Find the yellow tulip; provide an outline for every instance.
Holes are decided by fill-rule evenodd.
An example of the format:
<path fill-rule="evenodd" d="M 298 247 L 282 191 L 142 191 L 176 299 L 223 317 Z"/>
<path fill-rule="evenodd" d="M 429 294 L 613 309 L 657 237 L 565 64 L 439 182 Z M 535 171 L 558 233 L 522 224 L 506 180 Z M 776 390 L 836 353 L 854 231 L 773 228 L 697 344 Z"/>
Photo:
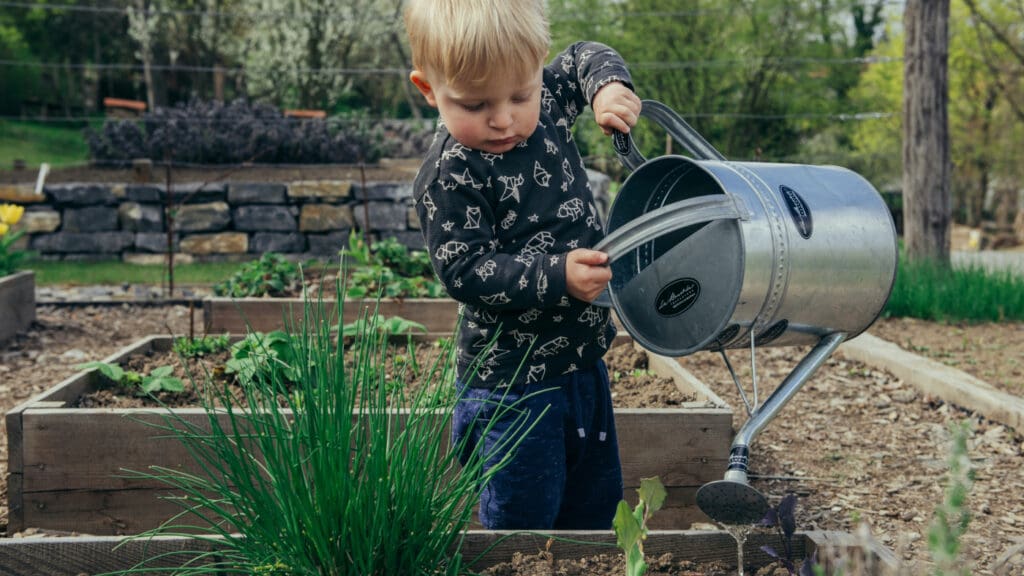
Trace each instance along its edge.
<path fill-rule="evenodd" d="M 9 228 L 8 224 L 4 223 L 5 222 L 0 221 L 0 236 L 3 236 L 8 232 Z"/>
<path fill-rule="evenodd" d="M 24 212 L 24 207 L 18 205 L 8 204 L 0 205 L 0 222 L 9 226 L 12 226 L 18 223 Z"/>

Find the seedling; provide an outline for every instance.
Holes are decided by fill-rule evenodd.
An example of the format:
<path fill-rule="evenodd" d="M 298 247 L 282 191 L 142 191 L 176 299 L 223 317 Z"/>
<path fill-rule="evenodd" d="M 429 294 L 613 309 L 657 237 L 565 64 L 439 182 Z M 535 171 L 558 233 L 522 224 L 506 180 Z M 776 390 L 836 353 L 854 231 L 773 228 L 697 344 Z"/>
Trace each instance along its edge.
<path fill-rule="evenodd" d="M 966 534 L 971 518 L 967 498 L 974 483 L 975 473 L 968 452 L 968 442 L 973 432 L 969 419 L 956 424 L 950 424 L 949 428 L 952 438 L 952 445 L 948 463 L 949 467 L 943 501 L 935 510 L 928 532 L 928 545 L 936 564 L 936 574 L 941 576 L 965 574 L 971 573 L 960 556 L 962 544 L 962 537 Z"/>
<path fill-rule="evenodd" d="M 812 556 L 805 557 L 798 572 L 794 555 L 793 536 L 796 530 L 795 510 L 797 498 L 795 494 L 786 494 L 775 508 L 771 506 L 759 525 L 770 528 L 776 528 L 782 545 L 782 552 L 771 546 L 762 546 L 761 550 L 779 562 L 787 571 L 790 575 L 809 576 L 815 576 L 816 559 Z"/>
<path fill-rule="evenodd" d="M 617 544 L 626 556 L 626 576 L 644 576 L 648 566 L 644 557 L 643 544 L 648 532 L 647 523 L 653 513 L 661 508 L 664 503 L 667 493 L 659 477 L 641 479 L 641 484 L 638 490 L 639 502 L 632 511 L 625 499 L 619 502 L 613 522 L 613 528 L 617 537 Z"/>
<path fill-rule="evenodd" d="M 244 264 L 241 269 L 225 281 L 215 284 L 213 288 L 215 294 L 219 296 L 240 297 L 265 296 L 281 296 L 290 291 L 297 290 L 302 280 L 302 275 L 298 265 L 287 260 L 284 256 L 271 252 L 267 252 L 258 260 Z"/>
<path fill-rule="evenodd" d="M 147 376 L 134 371 L 128 371 L 117 365 L 98 361 L 78 364 L 75 369 L 86 370 L 95 369 L 110 381 L 123 386 L 136 389 L 136 395 L 143 396 L 164 392 L 178 393 L 184 391 L 184 384 L 182 380 L 171 375 L 174 367 L 168 366 L 162 366 L 155 369 Z"/>
<path fill-rule="evenodd" d="M 445 290 L 434 274 L 428 254 L 422 251 L 411 251 L 393 238 L 378 241 L 369 246 L 364 242 L 363 237 L 353 231 L 349 238 L 349 246 L 345 251 L 346 256 L 355 262 L 356 266 L 351 270 L 345 295 L 349 298 L 371 298 L 379 296 L 389 298 L 410 298 L 421 297 L 436 298 L 445 296 Z"/>
<path fill-rule="evenodd" d="M 343 337 L 350 338 L 371 331 L 381 335 L 386 338 L 393 336 L 410 335 L 415 332 L 427 333 L 425 325 L 397 316 L 368 319 L 360 318 L 354 322 L 343 325 L 341 334 Z"/>
<path fill-rule="evenodd" d="M 240 382 L 249 383 L 258 377 L 267 378 L 266 382 L 294 382 L 297 373 L 293 365 L 291 336 L 283 331 L 273 331 L 269 333 L 251 333 L 244 339 L 231 346 L 231 359 L 226 362 L 225 368 L 226 372 L 236 374 Z"/>
<path fill-rule="evenodd" d="M 228 349 L 230 345 L 229 335 L 226 334 L 218 336 L 203 336 L 198 338 L 180 337 L 175 339 L 172 348 L 174 352 L 184 357 L 189 358 L 201 357 L 223 351 Z"/>

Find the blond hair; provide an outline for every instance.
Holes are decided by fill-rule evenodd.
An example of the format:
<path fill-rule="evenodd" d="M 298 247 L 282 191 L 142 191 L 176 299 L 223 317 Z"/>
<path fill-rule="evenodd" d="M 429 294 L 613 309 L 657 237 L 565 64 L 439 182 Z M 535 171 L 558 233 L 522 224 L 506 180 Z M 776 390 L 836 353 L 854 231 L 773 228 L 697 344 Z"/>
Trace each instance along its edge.
<path fill-rule="evenodd" d="M 537 73 L 548 55 L 550 40 L 543 0 L 407 0 L 404 17 L 412 51 L 413 65 L 425 73 L 443 75 L 448 85 L 473 86 L 484 84 L 498 75 L 519 79 L 527 78 Z"/>

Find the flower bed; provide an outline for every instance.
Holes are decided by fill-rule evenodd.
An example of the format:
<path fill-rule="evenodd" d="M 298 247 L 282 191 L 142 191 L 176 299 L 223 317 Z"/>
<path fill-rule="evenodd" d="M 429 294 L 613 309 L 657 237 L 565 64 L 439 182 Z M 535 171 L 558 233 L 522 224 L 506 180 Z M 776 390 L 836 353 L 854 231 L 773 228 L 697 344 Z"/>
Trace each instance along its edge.
<path fill-rule="evenodd" d="M 70 408 L 77 398 L 96 389 L 101 377 L 95 369 L 77 374 L 9 412 L 6 417 L 9 445 L 9 532 L 30 527 L 77 531 L 95 534 L 131 534 L 152 528 L 178 510 L 174 503 L 156 498 L 169 492 L 165 485 L 128 477 L 126 470 L 142 471 L 153 465 L 192 469 L 190 456 L 181 444 L 142 422 L 162 423 L 163 408 Z M 635 501 L 639 478 L 659 476 L 668 490 L 668 500 L 651 525 L 655 528 L 686 528 L 694 521 L 708 521 L 695 505 L 695 490 L 708 481 L 719 479 L 726 464 L 731 436 L 732 409 L 673 360 L 648 353 L 648 371 L 671 378 L 678 387 L 696 399 L 672 408 L 616 408 L 615 415 L 624 472 L 625 498 Z M 119 363 L 139 355 L 170 349 L 174 340 L 169 337 L 148 337 L 104 360 L 109 363 Z M 207 417 L 203 408 L 174 408 L 176 413 L 199 425 Z"/>
<path fill-rule="evenodd" d="M 168 554 L 164 561 L 150 567 L 180 565 L 187 557 L 172 555 L 183 550 L 209 549 L 209 544 L 182 537 L 165 537 L 152 540 L 139 539 L 127 542 L 118 537 L 87 536 L 34 539 L 0 540 L 0 572 L 25 576 L 50 576 L 54 574 L 90 574 L 130 568 L 145 557 Z M 615 537 L 610 531 L 556 532 L 551 534 L 560 539 L 549 543 L 547 536 L 539 534 L 514 534 L 486 531 L 468 531 L 461 551 L 464 559 L 480 558 L 471 567 L 475 570 L 484 570 L 502 562 L 507 562 L 517 553 L 530 555 L 546 549 L 555 560 L 574 560 L 601 553 L 614 554 Z M 814 553 L 831 574 L 841 560 L 849 565 L 856 561 L 863 569 L 856 574 L 872 576 L 896 573 L 898 561 L 891 551 L 872 541 L 865 542 L 843 532 L 809 531 L 795 533 L 793 554 L 800 558 Z M 670 553 L 674 558 L 688 560 L 699 566 L 712 564 L 732 569 L 736 567 L 736 543 L 725 531 L 651 531 L 645 541 L 645 554 L 652 559 Z M 771 534 L 751 534 L 744 547 L 745 567 L 757 569 L 770 563 L 770 558 L 761 550 L 761 546 L 778 544 Z"/>
<path fill-rule="evenodd" d="M 25 330 L 35 319 L 35 290 L 34 273 L 30 271 L 24 271 L 0 277 L 0 316 L 3 320 L 0 324 L 0 343 L 7 341 L 20 331 Z"/>

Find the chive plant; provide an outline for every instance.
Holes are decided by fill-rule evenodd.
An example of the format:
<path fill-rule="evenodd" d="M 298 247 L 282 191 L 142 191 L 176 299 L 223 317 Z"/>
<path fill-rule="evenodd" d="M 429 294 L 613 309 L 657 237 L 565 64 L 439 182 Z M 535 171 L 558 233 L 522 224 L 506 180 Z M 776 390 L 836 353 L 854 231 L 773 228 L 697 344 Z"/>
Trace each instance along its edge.
<path fill-rule="evenodd" d="M 184 444 L 203 472 L 198 474 L 157 467 L 136 474 L 172 487 L 183 511 L 159 527 L 135 538 L 173 535 L 194 537 L 197 545 L 184 565 L 159 569 L 169 558 L 153 557 L 122 573 L 163 571 L 181 574 L 369 575 L 458 574 L 466 571 L 459 549 L 484 483 L 507 462 L 507 455 L 537 420 L 514 406 L 505 408 L 516 423 L 503 438 L 503 458 L 486 473 L 481 466 L 490 455 L 472 452 L 463 466 L 457 458 L 464 446 L 449 446 L 447 431 L 452 412 L 453 348 L 443 346 L 426 378 L 440 378 L 439 385 L 424 384 L 407 396 L 402 388 L 387 385 L 388 334 L 376 327 L 377 313 L 370 314 L 350 351 L 334 329 L 343 315 L 343 292 L 339 285 L 337 304 L 328 312 L 319 300 L 305 303 L 302 327 L 290 341 L 293 380 L 284 380 L 281 370 L 255 371 L 240 400 L 220 388 L 202 394 L 206 417 L 197 425 L 168 410 L 158 427 Z M 346 367 L 346 351 L 356 359 Z"/>

